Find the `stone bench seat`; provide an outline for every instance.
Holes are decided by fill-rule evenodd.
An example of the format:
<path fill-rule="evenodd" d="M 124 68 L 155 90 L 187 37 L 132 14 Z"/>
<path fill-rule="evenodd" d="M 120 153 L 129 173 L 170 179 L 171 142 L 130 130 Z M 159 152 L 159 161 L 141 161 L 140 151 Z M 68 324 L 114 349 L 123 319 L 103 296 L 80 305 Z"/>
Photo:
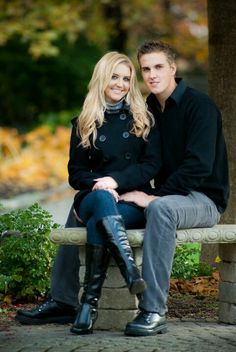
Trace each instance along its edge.
<path fill-rule="evenodd" d="M 192 243 L 210 243 L 219 244 L 219 255 L 221 259 L 219 267 L 220 274 L 219 295 L 219 322 L 231 324 L 236 324 L 236 225 L 232 224 L 220 224 L 210 228 L 205 228 L 183 229 L 177 231 L 177 244 Z M 137 300 L 135 296 L 130 295 L 125 283 L 118 269 L 112 259 L 108 271 L 108 275 L 103 287 L 102 296 L 99 302 L 99 317 L 94 328 L 100 329 L 113 330 L 123 329 L 127 321 L 132 320 L 137 310 Z M 81 266 L 80 271 L 80 281 L 83 282 L 85 261 L 86 228 L 82 227 L 78 228 L 60 228 L 52 230 L 50 236 L 52 242 L 56 244 L 75 245 L 79 246 Z M 129 241 L 132 248 L 136 264 L 141 267 L 142 263 L 142 248 L 144 229 L 133 229 L 127 231 Z"/>

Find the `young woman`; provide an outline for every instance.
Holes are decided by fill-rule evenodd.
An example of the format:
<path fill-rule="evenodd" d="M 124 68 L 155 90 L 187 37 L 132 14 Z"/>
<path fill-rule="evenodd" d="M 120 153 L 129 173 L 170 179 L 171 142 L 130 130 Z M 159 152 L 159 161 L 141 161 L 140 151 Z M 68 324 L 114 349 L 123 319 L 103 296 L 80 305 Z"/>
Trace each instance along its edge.
<path fill-rule="evenodd" d="M 139 272 L 134 262 L 132 251 L 127 238 L 126 228 L 140 228 L 145 226 L 143 210 L 132 203 L 118 201 L 122 193 L 132 190 L 141 190 L 151 194 L 150 181 L 160 169 L 159 135 L 152 116 L 147 110 L 137 84 L 135 69 L 132 63 L 128 57 L 117 52 L 109 52 L 103 56 L 96 65 L 89 85 L 89 89 L 80 116 L 72 121 L 73 126 L 72 130 L 70 148 L 70 157 L 68 165 L 69 177 L 69 183 L 74 189 L 79 190 L 74 199 L 74 208 L 77 218 L 87 227 L 86 268 L 83 293 L 81 299 L 81 305 L 75 321 L 71 329 L 73 333 L 80 334 L 91 333 L 97 316 L 97 305 L 101 292 L 109 261 L 110 255 L 114 258 L 126 282 L 131 294 L 141 294 L 145 289 L 146 285 Z"/>

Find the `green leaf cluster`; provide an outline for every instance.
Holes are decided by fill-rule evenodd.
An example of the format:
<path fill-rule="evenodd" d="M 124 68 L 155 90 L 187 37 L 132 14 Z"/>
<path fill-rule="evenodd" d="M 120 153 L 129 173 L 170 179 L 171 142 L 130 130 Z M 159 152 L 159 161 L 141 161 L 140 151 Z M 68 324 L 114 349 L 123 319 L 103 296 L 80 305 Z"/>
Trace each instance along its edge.
<path fill-rule="evenodd" d="M 175 278 L 179 278 L 187 280 L 191 280 L 193 277 L 202 276 L 207 276 L 211 275 L 214 269 L 212 266 L 200 262 L 201 245 L 195 244 L 184 244 L 182 245 L 177 245 L 174 257 L 171 277 Z"/>
<path fill-rule="evenodd" d="M 56 246 L 51 243 L 49 236 L 51 229 L 59 226 L 53 222 L 51 214 L 43 209 L 36 203 L 26 209 L 21 209 L 0 215 L 0 298 L 4 298 L 5 295 L 9 295 L 16 299 L 25 298 L 29 299 L 43 294 L 48 290 L 49 286 L 50 271 L 55 253 Z"/>

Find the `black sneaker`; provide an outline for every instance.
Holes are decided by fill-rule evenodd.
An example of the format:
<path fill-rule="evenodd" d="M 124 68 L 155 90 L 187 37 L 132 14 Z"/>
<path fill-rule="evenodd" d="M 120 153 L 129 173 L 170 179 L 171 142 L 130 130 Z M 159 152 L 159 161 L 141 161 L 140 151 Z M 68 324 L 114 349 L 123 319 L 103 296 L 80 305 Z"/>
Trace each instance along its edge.
<path fill-rule="evenodd" d="M 57 323 L 62 324 L 73 323 L 75 319 L 77 312 L 75 308 L 71 306 L 61 303 L 57 302 L 51 298 L 49 298 L 35 308 L 31 310 L 18 310 L 15 319 L 22 324 L 35 325 L 42 324 Z"/>

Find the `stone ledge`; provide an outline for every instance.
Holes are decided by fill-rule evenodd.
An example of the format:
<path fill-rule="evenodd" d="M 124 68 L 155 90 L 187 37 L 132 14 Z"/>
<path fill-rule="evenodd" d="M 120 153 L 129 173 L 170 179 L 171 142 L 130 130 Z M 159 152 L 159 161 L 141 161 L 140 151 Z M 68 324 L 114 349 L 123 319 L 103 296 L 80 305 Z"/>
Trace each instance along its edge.
<path fill-rule="evenodd" d="M 211 228 L 197 228 L 178 230 L 177 233 L 177 243 L 181 244 L 186 243 L 236 243 L 236 224 L 223 224 L 221 225 L 216 225 Z M 80 245 L 84 245 L 86 242 L 86 230 L 85 226 L 80 228 L 65 228 L 53 229 L 50 235 L 51 241 L 57 244 Z M 143 242 L 144 229 L 134 229 L 130 230 L 127 230 L 128 237 L 131 247 L 141 247 Z"/>

